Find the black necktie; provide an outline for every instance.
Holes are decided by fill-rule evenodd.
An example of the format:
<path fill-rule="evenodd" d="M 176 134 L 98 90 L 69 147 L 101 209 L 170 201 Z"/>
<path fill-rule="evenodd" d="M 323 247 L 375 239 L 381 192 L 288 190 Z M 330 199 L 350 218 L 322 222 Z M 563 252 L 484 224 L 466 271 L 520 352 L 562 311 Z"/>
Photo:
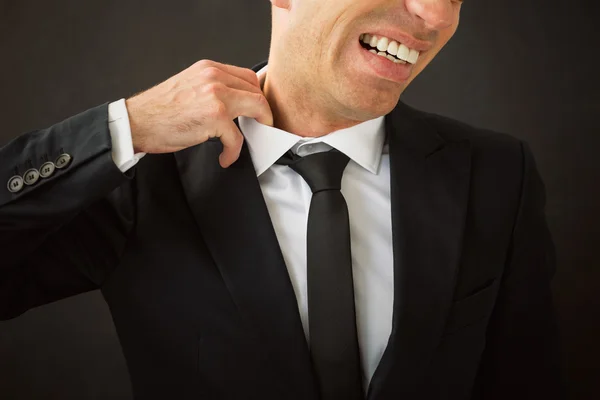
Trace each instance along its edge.
<path fill-rule="evenodd" d="M 287 165 L 303 177 L 313 192 L 309 210 L 307 238 L 307 268 L 309 335 L 310 349 L 313 366 L 319 385 L 322 400 L 358 400 L 363 398 L 361 368 L 356 326 L 348 209 L 344 198 L 340 190 L 342 175 L 349 161 L 349 157 L 335 150 L 299 157 L 289 152 L 276 163 Z"/>

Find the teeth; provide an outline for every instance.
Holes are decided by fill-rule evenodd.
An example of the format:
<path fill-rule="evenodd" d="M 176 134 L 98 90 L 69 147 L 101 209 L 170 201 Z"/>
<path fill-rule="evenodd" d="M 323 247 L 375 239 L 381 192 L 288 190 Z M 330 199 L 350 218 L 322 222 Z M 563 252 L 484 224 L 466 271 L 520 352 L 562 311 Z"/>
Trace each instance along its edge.
<path fill-rule="evenodd" d="M 383 52 L 387 51 L 387 49 L 389 45 L 389 39 L 388 39 L 384 37 L 380 38 L 377 44 L 377 48 L 378 50 Z"/>
<path fill-rule="evenodd" d="M 403 60 L 408 61 L 409 56 L 410 52 L 409 48 L 406 45 L 402 44 L 399 47 L 397 55 L 398 58 Z"/>
<path fill-rule="evenodd" d="M 370 38 L 369 45 L 372 47 L 377 47 L 378 41 L 378 40 L 377 36 L 373 36 Z"/>
<path fill-rule="evenodd" d="M 399 44 L 395 41 L 391 41 L 387 49 L 387 52 L 392 55 L 395 56 L 396 56 L 398 52 Z"/>
<path fill-rule="evenodd" d="M 409 63 L 414 64 L 417 62 L 419 56 L 419 52 L 415 50 L 411 49 L 410 52 L 409 56 L 407 60 Z"/>
<path fill-rule="evenodd" d="M 396 63 L 403 64 L 409 63 L 411 64 L 415 64 L 419 58 L 420 52 L 414 49 L 410 49 L 405 45 L 384 37 L 378 37 L 374 35 L 367 34 L 363 34 L 360 38 L 361 41 L 376 49 L 370 49 L 369 51 L 375 54 L 383 56 Z"/>

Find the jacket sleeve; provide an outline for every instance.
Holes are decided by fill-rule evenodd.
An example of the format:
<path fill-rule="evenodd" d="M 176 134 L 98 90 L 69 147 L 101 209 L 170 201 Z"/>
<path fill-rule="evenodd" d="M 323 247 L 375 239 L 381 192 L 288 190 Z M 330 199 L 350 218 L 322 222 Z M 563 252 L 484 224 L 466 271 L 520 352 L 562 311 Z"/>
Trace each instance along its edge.
<path fill-rule="evenodd" d="M 116 266 L 133 223 L 133 169 L 124 175 L 113 162 L 111 154 L 111 140 L 108 125 L 108 103 L 72 117 L 49 128 L 23 134 L 0 149 L 0 319 L 13 318 L 34 307 L 98 288 L 106 277 Z"/>
<path fill-rule="evenodd" d="M 556 267 L 555 247 L 547 223 L 545 213 L 546 196 L 544 184 L 537 169 L 533 155 L 527 143 L 521 142 L 523 154 L 523 173 L 521 198 L 505 269 L 495 308 L 491 317 L 486 340 L 486 344 L 474 390 L 474 399 L 508 399 L 519 398 L 564 399 L 564 388 L 561 373 L 561 360 L 557 322 L 551 291 L 551 283 Z"/>

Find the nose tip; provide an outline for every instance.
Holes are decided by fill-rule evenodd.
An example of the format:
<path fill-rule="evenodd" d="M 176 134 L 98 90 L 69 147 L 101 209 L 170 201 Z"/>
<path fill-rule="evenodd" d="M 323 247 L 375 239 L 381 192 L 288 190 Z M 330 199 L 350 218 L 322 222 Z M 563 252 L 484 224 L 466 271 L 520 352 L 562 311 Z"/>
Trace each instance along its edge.
<path fill-rule="evenodd" d="M 451 0 L 405 0 L 406 7 L 411 14 L 415 15 L 424 21 L 426 28 L 434 30 L 442 30 L 452 25 L 454 16 L 453 4 Z"/>

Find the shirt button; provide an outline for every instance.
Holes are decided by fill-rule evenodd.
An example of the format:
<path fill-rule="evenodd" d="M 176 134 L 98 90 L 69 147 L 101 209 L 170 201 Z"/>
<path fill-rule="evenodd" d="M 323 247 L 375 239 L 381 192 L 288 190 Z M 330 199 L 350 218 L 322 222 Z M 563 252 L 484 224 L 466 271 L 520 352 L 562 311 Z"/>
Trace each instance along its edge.
<path fill-rule="evenodd" d="M 47 178 L 51 176 L 54 172 L 55 170 L 55 166 L 53 162 L 46 162 L 41 166 L 39 171 L 42 178 Z"/>
<path fill-rule="evenodd" d="M 33 185 L 39 180 L 40 176 L 40 175 L 37 169 L 32 168 L 32 169 L 27 170 L 24 175 L 24 183 L 27 185 Z"/>
<path fill-rule="evenodd" d="M 13 176 L 8 182 L 8 186 L 7 184 L 8 190 L 12 193 L 17 193 L 22 190 L 24 186 L 24 182 L 22 178 L 19 176 Z"/>

